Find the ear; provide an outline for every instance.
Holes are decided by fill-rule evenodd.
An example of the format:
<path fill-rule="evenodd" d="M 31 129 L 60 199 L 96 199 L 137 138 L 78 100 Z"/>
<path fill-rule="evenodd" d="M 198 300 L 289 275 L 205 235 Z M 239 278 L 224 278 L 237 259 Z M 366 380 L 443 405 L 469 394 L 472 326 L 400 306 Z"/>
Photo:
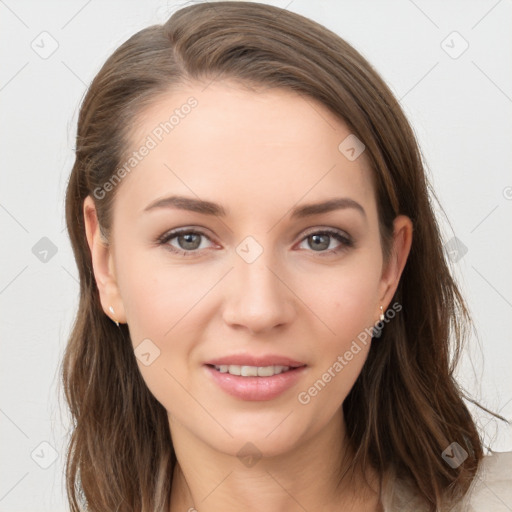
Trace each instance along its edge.
<path fill-rule="evenodd" d="M 402 215 L 398 215 L 394 221 L 394 226 L 393 245 L 388 263 L 383 269 L 380 286 L 379 313 L 381 304 L 384 311 L 387 309 L 397 288 L 411 248 L 413 232 L 413 224 L 409 217 Z"/>
<path fill-rule="evenodd" d="M 119 290 L 115 273 L 113 253 L 109 244 L 102 238 L 99 226 L 96 208 L 93 200 L 91 196 L 87 196 L 83 205 L 83 210 L 86 235 L 91 255 L 94 275 L 99 292 L 101 304 L 104 312 L 108 316 L 114 321 L 121 323 L 126 323 L 125 313 Z M 114 308 L 114 313 L 110 312 L 110 307 Z"/>

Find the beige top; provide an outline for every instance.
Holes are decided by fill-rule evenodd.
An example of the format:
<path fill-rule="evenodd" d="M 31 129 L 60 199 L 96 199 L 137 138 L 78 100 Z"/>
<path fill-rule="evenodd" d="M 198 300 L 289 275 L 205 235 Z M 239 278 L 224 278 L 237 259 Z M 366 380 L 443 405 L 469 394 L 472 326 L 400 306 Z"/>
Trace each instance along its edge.
<path fill-rule="evenodd" d="M 494 452 L 484 457 L 480 464 L 478 472 L 464 500 L 449 512 L 512 512 L 512 452 Z M 423 512 L 427 510 L 427 506 L 423 503 L 406 482 L 396 479 L 391 476 L 385 488 L 383 503 L 384 512 Z"/>

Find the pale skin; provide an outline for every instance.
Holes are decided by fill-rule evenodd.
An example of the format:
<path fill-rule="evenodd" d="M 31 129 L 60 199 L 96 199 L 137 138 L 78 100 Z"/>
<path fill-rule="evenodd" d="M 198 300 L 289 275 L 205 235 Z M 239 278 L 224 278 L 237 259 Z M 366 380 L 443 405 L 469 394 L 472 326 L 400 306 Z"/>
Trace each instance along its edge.
<path fill-rule="evenodd" d="M 368 343 L 307 405 L 299 403 L 297 394 L 309 389 L 365 329 L 377 324 L 381 311 L 390 307 L 410 250 L 413 226 L 410 219 L 401 215 L 395 219 L 392 257 L 385 266 L 378 228 L 377 205 L 365 153 L 351 162 L 337 147 L 351 133 L 345 124 L 319 103 L 288 91 L 249 92 L 234 83 L 220 82 L 208 86 L 193 84 L 159 99 L 137 120 L 133 148 L 138 148 L 157 125 L 194 95 L 199 105 L 143 159 L 116 189 L 110 245 L 101 242 L 94 202 L 90 196 L 84 202 L 86 230 L 103 311 L 114 320 L 127 324 L 134 349 L 147 338 L 161 353 L 148 367 L 136 360 L 148 388 L 166 409 L 178 464 L 173 479 L 170 512 L 186 511 L 193 507 L 201 512 L 265 510 L 269 512 L 321 511 L 350 510 L 354 512 L 382 510 L 376 493 L 361 481 L 361 489 L 337 483 L 333 477 L 347 448 L 342 403 L 358 377 L 373 340 Z M 285 355 L 308 365 L 299 382 L 273 400 L 247 401 L 228 395 L 209 378 L 203 364 L 210 358 L 239 353 Z M 153 201 L 175 194 L 218 203 L 228 211 L 224 217 L 165 207 L 143 211 Z M 292 208 L 340 197 L 351 198 L 365 210 L 349 207 L 301 218 L 291 218 Z M 237 246 L 250 235 L 264 251 L 250 264 L 237 253 Z M 160 246 L 154 241 L 167 231 L 189 226 L 205 235 L 186 240 L 175 237 Z M 236 453 L 250 441 L 262 458 L 249 468 Z M 312 240 L 310 236 L 328 228 L 351 238 L 355 245 L 347 246 L 332 236 Z M 193 253 L 187 257 L 170 251 L 169 246 Z M 370 471 L 367 478 L 376 486 L 376 475 Z"/>

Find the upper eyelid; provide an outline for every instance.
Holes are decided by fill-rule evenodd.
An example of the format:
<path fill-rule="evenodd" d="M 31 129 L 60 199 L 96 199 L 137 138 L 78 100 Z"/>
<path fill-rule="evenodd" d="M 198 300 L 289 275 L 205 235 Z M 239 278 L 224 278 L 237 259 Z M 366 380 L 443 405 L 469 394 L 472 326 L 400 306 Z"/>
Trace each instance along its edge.
<path fill-rule="evenodd" d="M 319 232 L 324 232 L 324 231 L 342 235 L 347 237 L 348 238 L 352 238 L 350 234 L 346 231 L 339 228 L 329 227 L 316 227 L 314 228 L 309 228 L 304 231 L 304 233 L 303 237 L 306 237 L 312 234 L 315 234 Z"/>
<path fill-rule="evenodd" d="M 203 236 L 213 242 L 212 237 L 207 234 L 202 228 L 194 228 L 178 228 L 167 231 L 157 238 L 157 240 L 162 241 L 168 241 L 173 239 L 183 234 L 187 234 L 191 233 L 196 234 Z"/>

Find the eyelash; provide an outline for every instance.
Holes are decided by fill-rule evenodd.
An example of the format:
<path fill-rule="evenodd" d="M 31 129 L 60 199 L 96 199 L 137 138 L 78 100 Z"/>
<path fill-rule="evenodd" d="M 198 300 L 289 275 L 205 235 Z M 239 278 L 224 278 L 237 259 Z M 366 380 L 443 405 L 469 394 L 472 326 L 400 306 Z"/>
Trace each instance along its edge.
<path fill-rule="evenodd" d="M 186 228 L 184 229 L 179 229 L 167 232 L 158 237 L 156 241 L 158 245 L 167 245 L 166 249 L 167 249 L 174 253 L 187 257 L 195 256 L 201 251 L 197 249 L 186 251 L 169 245 L 169 241 L 181 235 L 188 234 L 196 234 L 204 237 L 211 241 L 211 239 L 203 232 L 190 228 Z M 317 252 L 320 257 L 333 255 L 353 247 L 355 242 L 349 237 L 344 235 L 337 231 L 329 229 L 324 229 L 317 231 L 313 231 L 307 234 L 301 239 L 301 243 L 308 238 L 314 235 L 327 235 L 333 237 L 342 244 L 339 248 L 322 251 L 309 251 L 312 252 Z"/>

